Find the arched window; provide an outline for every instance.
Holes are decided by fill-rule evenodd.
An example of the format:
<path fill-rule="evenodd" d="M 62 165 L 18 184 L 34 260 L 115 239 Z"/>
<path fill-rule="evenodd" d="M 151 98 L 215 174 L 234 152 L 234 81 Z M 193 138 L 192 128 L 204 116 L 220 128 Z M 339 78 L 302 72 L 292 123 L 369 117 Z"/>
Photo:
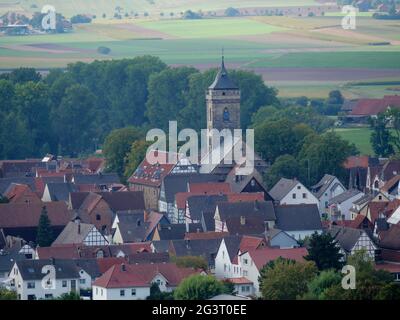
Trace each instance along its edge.
<path fill-rule="evenodd" d="M 229 112 L 227 108 L 225 108 L 223 114 L 223 121 L 226 122 L 230 121 L 230 117 Z"/>

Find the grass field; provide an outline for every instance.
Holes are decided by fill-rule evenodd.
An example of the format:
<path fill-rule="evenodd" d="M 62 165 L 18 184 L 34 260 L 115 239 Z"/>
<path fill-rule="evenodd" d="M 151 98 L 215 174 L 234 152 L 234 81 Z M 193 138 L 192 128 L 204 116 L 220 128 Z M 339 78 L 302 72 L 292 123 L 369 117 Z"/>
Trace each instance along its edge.
<path fill-rule="evenodd" d="M 370 142 L 371 130 L 368 128 L 338 128 L 334 131 L 344 139 L 350 141 L 348 142 L 354 143 L 362 155 L 373 155 L 374 153 L 371 146 Z"/>
<path fill-rule="evenodd" d="M 381 83 L 389 80 L 400 81 L 400 21 L 382 21 L 363 16 L 357 18 L 357 30 L 343 30 L 340 25 L 341 19 L 340 14 L 314 17 L 294 17 L 266 16 L 193 20 L 144 18 L 115 20 L 107 19 L 95 19 L 93 24 L 75 25 L 72 33 L 65 34 L 12 37 L 0 36 L 0 70 L 24 66 L 31 66 L 43 69 L 55 67 L 64 67 L 69 63 L 77 61 L 89 62 L 98 59 L 118 59 L 147 54 L 158 56 L 167 63 L 173 65 L 192 65 L 202 70 L 217 65 L 223 46 L 228 67 L 251 70 L 263 76 L 268 85 L 277 86 L 281 97 L 294 97 L 306 95 L 312 98 L 325 98 L 331 90 L 340 89 L 346 98 L 377 97 L 398 92 L 400 85 L 389 85 Z M 242 2 L 234 0 L 210 1 L 191 0 L 155 1 L 154 6 L 145 0 L 136 0 L 136 10 L 161 8 L 165 10 L 170 7 L 179 10 L 187 6 L 193 9 L 197 6 L 201 9 L 232 6 L 282 6 L 282 2 L 273 0 L 257 0 Z M 127 12 L 132 1 L 78 0 L 68 2 L 56 0 L 55 4 L 68 11 L 91 12 L 95 10 L 114 10 L 118 4 Z M 285 5 L 313 5 L 315 1 L 285 1 Z M 111 48 L 110 55 L 101 55 L 96 52 L 99 45 Z M 18 5 L 29 9 L 34 0 L 22 0 Z M 369 81 L 370 84 L 360 86 L 352 83 Z M 388 41 L 392 45 L 370 45 Z M 38 7 L 43 2 L 37 0 Z"/>
<path fill-rule="evenodd" d="M 282 0 L 248 0 L 244 1 L 238 0 L 220 0 L 216 1 L 208 0 L 137 0 L 134 1 L 128 0 L 53 0 L 50 2 L 47 0 L 0 0 L 0 14 L 10 10 L 14 10 L 24 11 L 30 13 L 38 10 L 31 6 L 35 5 L 39 8 L 51 3 L 58 12 L 62 12 L 65 16 L 69 17 L 76 14 L 87 13 L 95 14 L 100 17 L 104 13 L 108 16 L 113 16 L 116 6 L 123 8 L 123 12 L 133 12 L 141 14 L 147 12 L 152 15 L 157 15 L 161 12 L 169 13 L 170 12 L 178 13 L 189 9 L 206 11 L 213 10 L 223 10 L 231 6 L 236 8 L 251 7 L 299 6 L 315 5 L 319 3 L 313 0 L 285 0 L 283 5 Z"/>

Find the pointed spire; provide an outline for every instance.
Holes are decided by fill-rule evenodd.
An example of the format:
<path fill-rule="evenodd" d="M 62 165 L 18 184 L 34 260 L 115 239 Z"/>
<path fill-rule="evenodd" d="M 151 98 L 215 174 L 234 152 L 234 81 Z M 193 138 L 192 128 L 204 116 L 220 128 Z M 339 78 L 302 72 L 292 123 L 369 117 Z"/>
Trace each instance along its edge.
<path fill-rule="evenodd" d="M 221 68 L 221 73 L 224 75 L 228 74 L 227 73 L 224 62 L 224 47 L 222 47 L 222 53 Z"/>
<path fill-rule="evenodd" d="M 217 75 L 213 83 L 209 88 L 210 89 L 220 90 L 233 89 L 237 90 L 239 88 L 229 79 L 227 70 L 226 70 L 224 62 L 224 48 L 222 48 L 221 63 L 221 67 L 217 74 Z"/>

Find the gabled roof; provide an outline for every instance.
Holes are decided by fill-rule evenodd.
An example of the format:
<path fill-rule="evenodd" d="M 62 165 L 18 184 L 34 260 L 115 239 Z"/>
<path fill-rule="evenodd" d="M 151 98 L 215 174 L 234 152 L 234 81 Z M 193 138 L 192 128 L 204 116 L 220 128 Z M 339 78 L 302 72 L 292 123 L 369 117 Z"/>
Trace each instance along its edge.
<path fill-rule="evenodd" d="M 7 189 L 4 193 L 4 196 L 8 199 L 10 203 L 24 203 L 22 202 L 29 203 L 31 202 L 36 203 L 41 203 L 41 201 L 37 194 L 32 191 L 28 185 L 22 184 L 12 183 Z"/>
<path fill-rule="evenodd" d="M 307 249 L 303 247 L 297 248 L 286 249 L 272 248 L 266 247 L 266 248 L 248 251 L 248 253 L 252 259 L 256 266 L 259 271 L 264 265 L 265 265 L 269 262 L 277 259 L 280 257 L 287 259 L 291 259 L 300 262 L 304 262 L 304 256 L 308 255 Z M 242 253 L 243 254 L 246 252 Z"/>
<path fill-rule="evenodd" d="M 234 202 L 236 203 L 222 202 L 217 204 L 220 217 L 222 221 L 226 221 L 228 218 L 245 216 L 246 218 L 257 217 L 257 216 L 265 220 L 262 221 L 271 221 L 276 220 L 275 212 L 274 207 L 272 201 L 254 201 L 250 202 Z"/>
<path fill-rule="evenodd" d="M 244 202 L 263 201 L 264 199 L 264 193 L 262 192 L 257 192 L 253 193 L 230 193 L 226 195 L 227 197 L 227 201 L 232 203 L 237 202 Z"/>
<path fill-rule="evenodd" d="M 95 229 L 95 225 L 78 222 L 69 222 L 53 243 L 53 244 L 57 245 L 58 244 L 82 244 L 86 238 L 93 229 Z M 105 238 L 104 241 L 106 241 Z"/>
<path fill-rule="evenodd" d="M 20 273 L 23 280 L 42 280 L 43 278 L 42 268 L 47 265 L 52 265 L 55 267 L 55 271 L 56 279 L 79 279 L 79 271 L 74 261 L 73 260 L 45 259 L 41 259 L 39 260 L 21 260 L 16 262 L 18 268 Z"/>
<path fill-rule="evenodd" d="M 40 203 L 32 203 L 28 204 L 24 203 L 9 203 L 0 205 L 0 228 L 10 228 L 33 227 L 37 227 L 42 210 L 45 205 L 52 226 L 65 226 L 71 220 L 72 212 L 68 210 L 67 205 L 63 202 L 48 202 L 44 204 Z"/>
<path fill-rule="evenodd" d="M 50 195 L 51 201 L 68 201 L 69 199 L 69 193 L 77 191 L 77 187 L 73 184 L 69 183 L 47 183 L 46 185 Z"/>
<path fill-rule="evenodd" d="M 184 239 L 186 240 L 213 239 L 218 239 L 223 238 L 229 236 L 229 233 L 225 232 L 219 232 L 210 231 L 206 232 L 192 232 L 186 233 Z"/>
<path fill-rule="evenodd" d="M 222 239 L 192 240 L 185 240 L 171 240 L 171 244 L 173 252 L 177 257 L 184 256 L 202 256 L 208 261 L 209 265 L 213 265 L 215 262 L 215 257 Z"/>
<path fill-rule="evenodd" d="M 269 192 L 273 199 L 279 201 L 283 199 L 283 198 L 300 182 L 295 179 L 291 179 L 281 178 L 273 187 Z"/>
<path fill-rule="evenodd" d="M 356 189 L 350 189 L 340 194 L 333 198 L 329 201 L 328 205 L 335 204 L 340 204 L 354 197 L 358 196 L 358 198 L 364 196 L 364 193 Z"/>
<path fill-rule="evenodd" d="M 167 203 L 174 203 L 176 194 L 182 192 L 188 192 L 188 187 L 191 183 L 215 183 L 219 181 L 219 176 L 211 174 L 189 173 L 184 173 L 182 174 L 178 174 L 170 175 L 166 176 L 163 182 L 163 185 L 165 193 L 165 199 Z M 203 184 L 202 184 L 196 189 L 200 190 L 204 190 Z M 194 191 L 190 192 L 199 193 Z M 223 186 L 226 188 L 226 185 Z"/>
<path fill-rule="evenodd" d="M 4 194 L 11 184 L 15 183 L 17 184 L 21 184 L 28 185 L 31 189 L 32 191 L 36 191 L 35 180 L 35 178 L 33 177 L 16 177 L 14 178 L 0 178 L 0 194 Z"/>
<path fill-rule="evenodd" d="M 311 189 L 316 197 L 319 199 L 327 190 L 331 185 L 332 183 L 336 178 L 337 177 L 327 174 L 325 174 L 319 182 L 315 185 L 311 187 Z"/>
<path fill-rule="evenodd" d="M 216 182 L 205 182 L 201 183 L 189 182 L 189 184 L 188 191 L 191 192 L 199 194 L 226 194 L 231 192 L 230 184 L 228 183 Z"/>
<path fill-rule="evenodd" d="M 277 217 L 276 224 L 278 228 L 284 231 L 318 230 L 322 230 L 322 224 L 317 204 L 300 204 L 298 205 L 280 205 L 275 207 L 276 217 Z"/>
<path fill-rule="evenodd" d="M 129 183 L 134 184 L 138 184 L 151 186 L 156 187 L 160 187 L 163 180 L 171 171 L 174 167 L 177 162 L 171 163 L 168 160 L 168 152 L 163 151 L 151 150 L 146 156 L 130 178 L 128 180 Z M 149 160 L 158 159 L 156 158 L 161 158 L 164 160 L 160 163 L 150 164 Z"/>
<path fill-rule="evenodd" d="M 381 189 L 381 191 L 385 192 L 390 193 L 396 188 L 397 188 L 400 180 L 400 174 L 394 176 L 389 180 L 387 181 Z"/>
<path fill-rule="evenodd" d="M 224 61 L 224 57 L 222 57 L 221 66 L 219 71 L 218 72 L 214 81 L 209 87 L 209 89 L 218 90 L 238 90 L 238 86 L 229 78 L 228 73 L 225 67 Z"/>
<path fill-rule="evenodd" d="M 195 195 L 193 196 L 189 196 L 187 200 L 191 219 L 196 220 L 201 220 L 201 216 L 203 212 L 211 212 L 215 213 L 215 209 L 217 204 L 227 200 L 227 196 L 223 195 Z"/>
<path fill-rule="evenodd" d="M 386 249 L 399 250 L 400 248 L 400 225 L 391 225 L 389 229 L 389 230 L 381 232 L 381 239 L 379 243 L 379 246 Z"/>
<path fill-rule="evenodd" d="M 114 265 L 105 273 L 100 278 L 96 279 L 93 285 L 105 288 L 119 288 L 142 287 L 149 287 L 156 276 L 160 274 L 167 280 L 168 286 L 173 287 L 177 286 L 183 279 L 191 275 L 200 273 L 200 271 L 190 268 L 179 268 L 173 263 L 159 263 L 155 264 L 140 264 L 134 265 L 122 264 Z"/>
<path fill-rule="evenodd" d="M 331 227 L 328 231 L 335 239 L 343 249 L 347 252 L 351 252 L 355 245 L 359 239 L 364 233 L 368 235 L 365 231 L 361 229 L 357 229 L 346 227 L 335 226 L 331 226 Z"/>
<path fill-rule="evenodd" d="M 74 174 L 73 176 L 73 180 L 76 185 L 84 184 L 101 185 L 105 184 L 106 185 L 117 183 L 120 183 L 120 179 L 116 173 L 102 173 L 100 174 Z"/>
<path fill-rule="evenodd" d="M 170 224 L 166 225 L 161 225 L 158 228 L 158 233 L 160 237 L 160 240 L 175 240 L 184 239 L 186 232 L 186 224 Z M 188 224 L 189 228 L 189 232 L 199 232 L 199 233 L 203 231 L 201 223 L 190 223 L 192 224 Z"/>
<path fill-rule="evenodd" d="M 353 109 L 350 114 L 357 116 L 369 116 L 376 115 L 380 113 L 385 111 L 389 107 L 400 107 L 400 96 L 395 95 L 391 96 L 385 96 L 381 99 L 362 99 L 358 100 L 357 104 Z"/>

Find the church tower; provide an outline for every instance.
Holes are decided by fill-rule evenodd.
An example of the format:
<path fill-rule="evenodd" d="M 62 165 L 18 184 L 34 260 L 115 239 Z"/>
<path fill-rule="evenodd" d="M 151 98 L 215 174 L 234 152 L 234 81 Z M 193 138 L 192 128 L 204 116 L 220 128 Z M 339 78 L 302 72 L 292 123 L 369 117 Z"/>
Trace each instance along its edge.
<path fill-rule="evenodd" d="M 228 129 L 232 130 L 232 136 L 233 134 L 233 129 L 240 129 L 240 91 L 237 85 L 235 85 L 229 77 L 224 64 L 224 56 L 222 56 L 221 67 L 214 81 L 208 89 L 206 96 L 207 110 L 207 130 L 216 129 L 220 131 L 224 129 Z"/>

